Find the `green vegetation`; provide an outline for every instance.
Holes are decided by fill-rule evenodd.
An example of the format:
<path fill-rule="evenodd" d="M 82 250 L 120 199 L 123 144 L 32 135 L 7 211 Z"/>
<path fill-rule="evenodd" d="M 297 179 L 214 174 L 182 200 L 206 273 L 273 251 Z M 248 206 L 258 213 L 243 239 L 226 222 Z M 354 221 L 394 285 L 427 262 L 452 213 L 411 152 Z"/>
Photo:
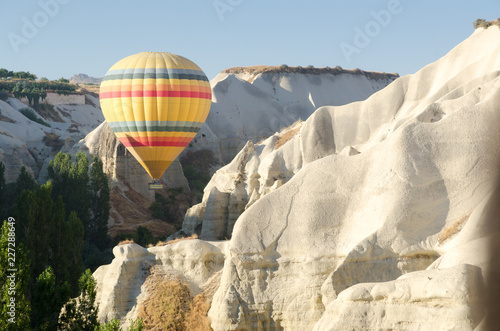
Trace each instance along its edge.
<path fill-rule="evenodd" d="M 76 156 L 76 162 L 72 164 L 70 155 L 65 153 L 58 153 L 53 161 L 49 162 L 49 177 L 54 185 L 53 197 L 61 196 L 66 207 L 66 214 L 74 210 L 81 221 L 84 229 L 84 240 L 83 255 L 85 265 L 93 270 L 100 265 L 108 263 L 112 258 L 112 254 L 110 244 L 110 239 L 107 233 L 107 223 L 109 216 L 109 196 L 110 192 L 109 187 L 108 180 L 102 169 L 102 163 L 98 158 L 94 158 L 91 166 L 89 177 L 88 167 L 89 168 L 87 155 L 80 151 Z"/>
<path fill-rule="evenodd" d="M 41 98 L 42 102 L 46 98 L 48 89 L 56 93 L 65 94 L 74 93 L 76 89 L 76 85 L 70 84 L 67 82 L 40 81 L 36 82 L 28 80 L 21 80 L 1 81 L 0 79 L 0 90 L 6 91 L 13 94 L 15 98 L 21 98 L 26 97 L 28 100 L 30 105 L 38 105 Z"/>
<path fill-rule="evenodd" d="M 495 21 L 487 21 L 484 19 L 477 19 L 477 20 L 473 22 L 473 25 L 474 29 L 482 28 L 486 29 L 493 25 L 497 25 L 500 29 L 500 18 L 499 18 Z"/>
<path fill-rule="evenodd" d="M 31 308 L 28 294 L 28 290 L 30 275 L 29 263 L 27 260 L 25 246 L 21 243 L 15 245 L 15 266 L 11 265 L 9 259 L 13 256 L 9 254 L 9 247 L 12 248 L 9 244 L 16 237 L 8 234 L 15 234 L 15 224 L 4 221 L 1 228 L 0 239 L 0 330 L 12 331 L 23 330 L 29 330 L 30 320 L 30 312 Z M 10 310 L 11 298 L 15 298 L 15 318 L 9 321 L 13 316 L 9 314 Z M 14 275 L 15 279 L 11 282 L 11 278 L 7 277 Z M 10 272 L 9 269 L 16 269 L 18 272 Z"/>
<path fill-rule="evenodd" d="M 167 238 L 164 236 L 160 236 L 154 237 L 150 230 L 143 226 L 139 226 L 134 233 L 124 233 L 120 234 L 114 238 L 114 245 L 118 244 L 121 242 L 133 242 L 143 247 L 146 247 L 150 245 L 153 245 L 161 241 L 163 241 Z"/>
<path fill-rule="evenodd" d="M 17 72 L 15 72 L 8 70 L 4 68 L 0 68 L 0 78 L 7 79 L 19 79 L 36 80 L 37 76 L 28 72 L 21 71 Z"/>
<path fill-rule="evenodd" d="M 0 100 L 4 101 L 8 101 L 6 100 L 9 98 L 9 94 L 3 91 L 0 91 Z"/>
<path fill-rule="evenodd" d="M 24 116 L 33 121 L 45 126 L 50 127 L 50 125 L 41 118 L 37 116 L 33 110 L 29 108 L 23 108 L 19 110 Z"/>
<path fill-rule="evenodd" d="M 33 294 L 32 303 L 33 310 L 32 312 L 31 323 L 34 330 L 56 330 L 59 315 L 62 307 L 70 298 L 70 285 L 66 282 L 61 285 L 56 285 L 56 277 L 52 268 L 50 266 L 44 270 L 36 280 L 34 295 Z"/>
<path fill-rule="evenodd" d="M 109 263 L 112 257 L 109 237 L 107 233 L 107 219 L 109 215 L 109 188 L 107 178 L 102 169 L 102 163 L 94 157 L 90 170 L 86 153 L 78 153 L 74 164 L 68 154 L 59 153 L 49 165 L 49 176 L 52 180 L 39 186 L 26 168 L 22 167 L 16 183 L 5 183 L 5 166 L 0 161 L 0 216 L 4 219 L 12 215 L 15 221 L 16 258 L 18 273 L 16 279 L 16 324 L 2 325 L 8 319 L 1 316 L 0 330 L 54 330 L 61 327 L 58 323 L 59 314 L 64 303 L 79 293 L 87 293 L 82 304 L 70 307 L 63 329 L 68 325 L 78 325 L 72 330 L 85 330 L 87 321 L 96 326 L 92 319 L 95 310 L 90 281 L 91 273 L 90 269 L 81 277 L 84 267 L 95 269 L 102 264 Z M 4 228 L 0 240 L 0 314 L 7 313 L 6 290 L 5 283 L 7 268 L 7 232 Z M 81 324 L 80 316 L 90 316 Z"/>
<path fill-rule="evenodd" d="M 183 193 L 183 188 L 171 188 L 168 192 L 168 196 L 166 197 L 159 193 L 155 193 L 155 200 L 149 208 L 152 212 L 152 216 L 157 219 L 159 219 L 167 222 L 173 218 L 173 215 L 171 215 L 172 209 L 175 206 L 178 195 Z"/>
<path fill-rule="evenodd" d="M 121 331 L 120 325 L 120 321 L 116 319 L 112 319 L 112 320 L 96 329 L 96 331 Z M 127 331 L 140 331 L 144 330 L 144 325 L 143 321 L 140 318 L 136 320 L 128 320 L 130 321 L 130 325 Z"/>
<path fill-rule="evenodd" d="M 203 191 L 210 180 L 212 167 L 217 163 L 212 151 L 206 150 L 193 152 L 189 151 L 182 157 L 181 162 L 185 176 L 188 181 L 189 186 L 195 198 L 200 200 L 203 195 Z"/>
<path fill-rule="evenodd" d="M 201 196 L 204 189 L 208 183 L 211 177 L 207 174 L 203 173 L 192 165 L 187 165 L 187 166 L 183 168 L 184 174 L 186 178 L 188 181 L 190 187 L 193 191 L 201 193 Z"/>
<path fill-rule="evenodd" d="M 103 162 L 95 155 L 91 165 L 89 181 L 90 213 L 91 220 L 86 230 L 87 238 L 92 238 L 93 241 L 99 249 L 104 249 L 109 246 L 109 242 L 110 238 L 107 234 L 110 204 L 110 190 L 107 177 L 103 170 Z"/>
<path fill-rule="evenodd" d="M 60 320 L 60 325 L 58 330 L 71 330 L 94 331 L 99 325 L 97 320 L 98 310 L 95 306 L 96 290 L 96 282 L 89 268 L 82 275 L 78 281 L 79 285 L 80 293 L 78 300 L 72 299 L 64 305 L 64 311 L 61 315 Z"/>

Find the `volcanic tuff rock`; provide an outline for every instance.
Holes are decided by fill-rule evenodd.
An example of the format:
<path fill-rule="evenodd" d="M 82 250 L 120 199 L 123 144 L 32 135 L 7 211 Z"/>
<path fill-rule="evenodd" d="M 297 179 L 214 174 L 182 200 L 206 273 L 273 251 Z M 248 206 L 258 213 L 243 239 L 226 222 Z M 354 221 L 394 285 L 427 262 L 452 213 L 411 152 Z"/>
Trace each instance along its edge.
<path fill-rule="evenodd" d="M 495 165 L 499 155 L 499 133 L 490 126 L 500 120 L 498 105 L 500 101 L 500 31 L 480 29 L 441 59 L 412 75 L 403 77 L 364 101 L 340 107 L 321 107 L 311 116 L 291 140 L 275 151 L 276 137 L 257 145 L 247 146 L 232 163 L 215 175 L 205 194 L 209 196 L 215 190 L 231 194 L 240 183 L 232 179 L 242 176 L 246 191 L 264 191 L 280 180 L 288 182 L 257 200 L 239 217 L 234 227 L 220 287 L 216 293 L 209 314 L 214 330 L 265 329 L 308 330 L 327 326 L 358 329 L 390 327 L 410 330 L 420 322 L 434 329 L 444 329 L 445 322 L 438 319 L 428 320 L 429 314 L 456 320 L 457 328 L 473 330 L 481 319 L 481 311 L 477 309 L 477 297 L 481 295 L 481 273 L 466 264 L 485 269 L 485 242 L 489 238 L 484 223 L 486 205 L 495 173 Z M 396 281 L 384 287 L 381 296 L 391 298 L 404 297 L 396 302 L 373 298 L 372 286 L 355 284 Z M 436 302 L 434 306 L 426 304 L 411 318 L 403 314 L 418 305 L 419 298 L 433 297 Z M 443 279 L 461 279 L 453 292 L 443 292 Z M 351 321 L 353 317 L 365 315 L 379 317 L 379 320 Z M 411 293 L 417 300 L 404 299 L 405 293 Z M 351 288 L 356 289 L 355 294 L 340 295 Z M 421 286 L 430 277 L 438 280 Z"/>
<path fill-rule="evenodd" d="M 244 67 L 241 73 L 233 73 L 223 72 L 216 76 L 211 82 L 213 93 L 211 110 L 206 123 L 218 139 L 223 163 L 228 163 L 249 140 L 257 142 L 270 136 L 300 119 L 305 120 L 319 107 L 326 105 L 343 105 L 351 102 L 363 100 L 386 86 L 394 80 L 396 76 L 386 75 L 367 75 L 353 71 L 336 74 L 327 73 L 319 74 L 304 73 L 246 72 Z M 196 147 L 196 142 L 191 145 Z"/>
<path fill-rule="evenodd" d="M 500 237 L 487 229 L 487 212 L 499 156 L 500 132 L 493 127 L 500 119 L 500 31 L 496 29 L 478 29 L 466 40 L 440 59 L 412 75 L 402 77 L 364 101 L 337 107 L 321 107 L 305 121 L 260 143 L 248 143 L 233 161 L 215 175 L 205 192 L 204 202 L 188 212 L 184 226 L 204 232 L 204 223 L 198 216 L 207 214 L 210 223 L 205 232 L 217 235 L 230 232 L 229 222 L 245 202 L 246 209 L 235 222 L 231 240 L 218 256 L 225 258 L 219 287 L 213 299 L 209 315 L 214 330 L 350 330 L 383 329 L 416 330 L 420 327 L 429 330 L 475 330 L 484 315 L 478 301 L 483 295 L 483 281 L 487 260 L 485 250 L 490 239 Z M 100 302 L 123 301 L 125 291 L 121 291 L 119 277 L 126 279 L 138 273 L 138 266 L 119 267 L 131 259 L 115 253 L 116 258 L 110 266 L 102 267 L 96 273 Z M 185 242 L 178 242 L 174 249 L 180 251 L 191 249 Z M 182 254 L 171 252 L 171 256 L 183 259 Z M 227 206 L 219 210 L 212 202 Z M 129 301 L 140 291 L 132 291 Z"/>
<path fill-rule="evenodd" d="M 227 244 L 223 242 L 209 242 L 193 239 L 167 245 L 145 249 L 136 244 L 126 244 L 117 246 L 113 249 L 114 259 L 110 265 L 101 266 L 93 273 L 97 283 L 97 295 L 96 300 L 99 304 L 99 319 L 104 322 L 115 318 L 120 319 L 125 323 L 131 318 L 136 318 L 139 305 L 147 297 L 148 289 L 143 285 L 150 273 L 151 268 L 155 267 L 156 271 L 165 274 L 165 277 L 177 276 L 188 285 L 192 294 L 196 295 L 203 289 L 211 285 L 212 279 L 222 268 Z"/>
<path fill-rule="evenodd" d="M 54 106 L 47 106 L 46 110 L 40 114 L 16 98 L 9 98 L 5 101 L 0 101 L 0 160 L 6 165 L 6 182 L 16 181 L 22 166 L 25 166 L 39 183 L 44 183 L 48 176 L 47 167 L 49 162 L 60 150 L 67 151 L 75 142 L 83 138 L 104 120 L 100 108 L 98 99 L 91 95 L 85 95 L 86 105 L 74 105 L 66 104 Z M 44 120 L 50 127 L 38 123 L 29 119 L 18 111 L 26 107 L 39 118 Z"/>

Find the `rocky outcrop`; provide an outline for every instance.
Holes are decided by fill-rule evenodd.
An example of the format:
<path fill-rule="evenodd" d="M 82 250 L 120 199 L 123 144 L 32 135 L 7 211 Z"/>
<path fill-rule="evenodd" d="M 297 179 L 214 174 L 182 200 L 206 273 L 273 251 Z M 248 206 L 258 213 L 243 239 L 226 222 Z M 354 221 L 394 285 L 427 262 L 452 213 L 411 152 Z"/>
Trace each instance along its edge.
<path fill-rule="evenodd" d="M 96 301 L 99 306 L 99 319 L 102 323 L 114 319 L 121 319 L 124 324 L 130 319 L 137 319 L 137 311 L 140 304 L 147 296 L 147 290 L 144 284 L 149 275 L 152 268 L 166 276 L 176 276 L 189 286 L 192 296 L 197 295 L 204 288 L 211 285 L 211 277 L 222 269 L 226 247 L 226 243 L 208 242 L 193 239 L 163 246 L 153 247 L 146 249 L 136 244 L 127 244 L 116 246 L 113 250 L 114 258 L 111 264 L 99 267 L 94 273 L 97 284 L 97 294 Z"/>
<path fill-rule="evenodd" d="M 488 259 L 486 251 L 487 243 L 493 239 L 498 241 L 499 234 L 491 232 L 487 225 L 488 213 L 500 152 L 498 145 L 500 134 L 495 125 L 500 122 L 500 31 L 496 29 L 480 29 L 441 59 L 413 75 L 402 77 L 364 101 L 337 107 L 321 107 L 303 123 L 275 135 L 260 143 L 248 143 L 232 162 L 218 171 L 205 191 L 203 202 L 189 211 L 185 220 L 185 227 L 209 236 L 228 234 L 233 219 L 244 204 L 245 209 L 235 222 L 230 241 L 221 241 L 224 260 L 219 286 L 214 296 L 209 314 L 213 330 L 419 330 L 475 330 L 485 315 L 479 301 L 484 294 L 483 280 Z M 110 279 L 108 285 L 100 287 L 100 298 L 125 296 L 115 289 L 121 281 L 106 276 L 102 270 L 119 270 L 118 256 L 111 265 L 95 272 L 100 281 Z M 192 268 L 184 269 L 194 261 L 187 257 L 178 270 L 189 275 Z M 174 246 L 176 251 L 194 249 L 181 241 Z M 173 251 L 168 256 L 185 256 Z M 138 274 L 136 265 L 129 274 Z M 129 292 L 140 293 L 133 286 Z"/>
<path fill-rule="evenodd" d="M 400 78 L 385 89 L 362 102 L 339 107 L 321 107 L 306 121 L 298 134 L 283 147 L 283 157 L 266 164 L 281 164 L 282 173 L 287 174 L 292 165 L 300 167 L 286 184 L 257 200 L 240 217 L 235 225 L 220 284 L 209 313 L 214 330 L 263 329 L 312 330 L 326 313 L 317 329 L 331 328 L 381 329 L 385 326 L 406 329 L 418 324 L 427 325 L 432 329 L 443 329 L 444 321 L 428 320 L 428 316 L 438 316 L 441 308 L 446 319 L 455 319 L 457 328 L 473 330 L 481 319 L 481 311 L 476 309 L 477 297 L 481 295 L 477 269 L 460 267 L 464 263 L 484 269 L 484 251 L 471 249 L 484 247 L 490 235 L 484 228 L 484 206 L 492 189 L 499 152 L 497 147 L 500 136 L 489 124 L 499 122 L 500 82 L 499 31 L 490 29 L 476 32 L 444 57 L 413 75 Z M 406 298 L 391 304 L 391 299 L 414 291 L 416 301 L 432 297 L 434 306 L 426 306 L 411 317 L 403 315 L 418 304 Z M 453 292 L 446 293 L 440 284 L 454 277 L 460 278 L 460 287 L 452 282 Z M 382 289 L 378 300 L 373 292 L 371 283 L 395 281 Z M 422 284 L 428 277 L 440 280 L 424 289 Z M 350 320 L 365 315 L 374 319 L 366 321 Z M 227 181 L 214 183 L 220 192 Z M 416 284 L 405 290 L 410 278 Z M 450 273 L 440 269 L 458 267 Z M 243 167 L 256 161 L 250 157 Z M 286 145 L 294 152 L 284 153 Z M 364 297 L 366 302 L 358 303 Z"/>
<path fill-rule="evenodd" d="M 481 301 L 485 293 L 481 269 L 475 266 L 462 264 L 452 268 L 415 272 L 400 277 L 393 281 L 381 283 L 367 283 L 354 285 L 341 293 L 338 298 L 328 305 L 325 312 L 313 329 L 317 331 L 360 330 L 385 330 L 389 329 L 404 330 L 473 330 L 480 322 L 484 314 Z"/>
<path fill-rule="evenodd" d="M 206 122 L 211 131 L 217 137 L 223 163 L 227 165 L 249 140 L 257 142 L 268 137 L 299 120 L 305 120 L 319 107 L 327 105 L 335 106 L 363 100 L 392 82 L 398 76 L 386 74 L 359 74 L 355 71 L 342 70 L 338 73 L 326 70 L 312 73 L 308 70 L 284 72 L 262 71 L 247 73 L 244 69 L 240 72 L 223 71 L 211 81 L 213 93 L 211 110 Z M 196 146 L 196 141 L 191 147 Z"/>
<path fill-rule="evenodd" d="M 291 126 L 272 136 L 257 145 L 249 141 L 230 163 L 216 172 L 205 189 L 205 193 L 202 202 L 188 210 L 183 225 L 183 231 L 187 233 L 195 233 L 200 234 L 202 238 L 210 240 L 221 238 L 213 235 L 210 231 L 200 231 L 207 227 L 206 222 L 217 223 L 224 227 L 223 237 L 230 238 L 232 234 L 232 230 L 237 219 L 245 210 L 261 197 L 275 190 L 285 183 L 301 168 L 302 160 L 295 151 L 297 146 L 293 143 L 287 144 L 289 140 L 294 140 L 295 135 L 299 135 L 303 122 L 299 121 Z M 221 209 L 220 205 L 213 207 L 214 202 L 219 204 L 220 195 L 224 195 L 224 212 L 217 215 L 218 219 L 213 219 L 213 215 L 205 215 L 206 210 Z"/>
<path fill-rule="evenodd" d="M 5 176 L 8 183 L 16 180 L 23 166 L 30 172 L 39 183 L 44 183 L 48 178 L 47 168 L 50 160 L 60 151 L 67 152 L 73 144 L 83 138 L 104 120 L 100 109 L 93 104 L 77 105 L 72 104 L 52 105 L 44 105 L 43 110 L 37 111 L 18 99 L 10 97 L 5 101 L 0 101 L 0 159 L 6 167 Z M 32 113 L 38 118 L 43 120 L 46 124 L 41 124 L 28 118 L 20 112 L 21 108 Z M 84 96 L 95 103 L 97 99 L 90 95 Z"/>
<path fill-rule="evenodd" d="M 75 74 L 72 78 L 71 76 L 70 83 L 77 84 L 100 84 L 102 80 L 102 78 L 97 78 L 89 76 L 87 74 L 79 73 L 81 74 Z"/>

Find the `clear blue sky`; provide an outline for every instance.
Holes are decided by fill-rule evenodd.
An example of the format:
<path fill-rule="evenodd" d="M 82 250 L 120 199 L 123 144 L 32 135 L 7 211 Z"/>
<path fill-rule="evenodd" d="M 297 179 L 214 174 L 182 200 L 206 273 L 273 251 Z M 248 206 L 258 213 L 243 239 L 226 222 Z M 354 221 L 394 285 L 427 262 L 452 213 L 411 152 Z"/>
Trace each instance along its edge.
<path fill-rule="evenodd" d="M 78 72 L 101 78 L 115 62 L 126 56 L 143 51 L 166 51 L 185 56 L 199 65 L 211 80 L 222 69 L 235 66 L 266 65 L 337 66 L 409 74 L 438 59 L 473 32 L 472 22 L 477 18 L 496 19 L 500 16 L 500 1 L 496 0 L 344 0 L 340 1 L 326 0 L 297 1 L 293 0 L 177 0 L 100 0 L 3 0 L 0 6 L 0 66 L 15 71 L 24 70 L 50 79 L 69 78 Z M 377 22 L 372 13 L 392 9 L 391 18 L 383 17 L 382 24 Z M 368 29 L 370 41 L 360 40 L 355 44 L 356 31 Z M 346 58 L 340 45 L 356 47 Z M 44 12 L 40 4 L 60 3 L 56 9 L 52 4 Z M 28 29 L 31 24 L 38 30 Z"/>

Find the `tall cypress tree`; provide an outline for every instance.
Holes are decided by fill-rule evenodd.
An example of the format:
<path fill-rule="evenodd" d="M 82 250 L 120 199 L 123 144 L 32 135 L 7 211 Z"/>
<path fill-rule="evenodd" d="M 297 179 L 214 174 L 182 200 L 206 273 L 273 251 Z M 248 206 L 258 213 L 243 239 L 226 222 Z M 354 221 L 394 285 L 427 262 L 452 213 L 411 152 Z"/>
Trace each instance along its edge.
<path fill-rule="evenodd" d="M 86 237 L 93 241 L 100 250 L 104 249 L 108 246 L 109 240 L 109 236 L 107 235 L 110 203 L 110 191 L 107 177 L 103 171 L 103 163 L 98 157 L 94 157 L 91 167 L 90 174 L 89 190 L 90 198 L 90 203 L 91 219 L 88 230 L 86 228 Z"/>
<path fill-rule="evenodd" d="M 14 209 L 14 214 L 19 223 L 19 240 L 27 245 L 31 262 L 32 275 L 39 275 L 49 266 L 53 266 L 58 284 L 68 282 L 71 286 L 72 292 L 76 294 L 78 287 L 77 279 L 83 270 L 82 252 L 83 238 L 83 227 L 75 212 L 71 212 L 66 221 L 65 208 L 60 196 L 54 202 L 51 197 L 53 185 L 49 182 L 32 191 L 23 190 Z M 30 288 L 33 289 L 35 281 L 32 277 Z"/>
<path fill-rule="evenodd" d="M 3 208 L 4 204 L 5 184 L 5 166 L 2 161 L 1 163 L 0 161 L 0 212 Z"/>
<path fill-rule="evenodd" d="M 61 195 L 66 208 L 66 214 L 68 217 L 71 211 L 75 211 L 78 217 L 82 222 L 86 230 L 90 220 L 90 203 L 88 187 L 89 178 L 88 173 L 88 160 L 87 156 L 83 151 L 76 154 L 76 163 L 71 163 L 71 156 L 66 153 L 58 153 L 53 161 L 49 162 L 49 176 L 53 184 L 52 198 L 56 198 Z"/>
<path fill-rule="evenodd" d="M 70 291 L 69 284 L 65 283 L 61 285 L 56 285 L 56 277 L 51 267 L 49 267 L 41 274 L 37 278 L 33 297 L 31 302 L 32 306 L 32 311 L 31 320 L 32 330 L 56 330 L 59 316 L 62 306 L 70 299 Z"/>

